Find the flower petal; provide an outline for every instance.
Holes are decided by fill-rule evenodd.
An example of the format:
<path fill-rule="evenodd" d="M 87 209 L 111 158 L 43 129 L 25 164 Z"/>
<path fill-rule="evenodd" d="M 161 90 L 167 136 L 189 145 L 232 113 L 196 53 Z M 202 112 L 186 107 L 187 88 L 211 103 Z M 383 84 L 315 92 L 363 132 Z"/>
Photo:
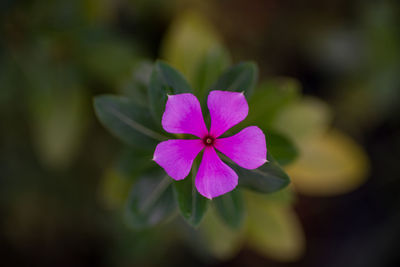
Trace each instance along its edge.
<path fill-rule="evenodd" d="M 199 152 L 203 149 L 204 145 L 202 140 L 198 139 L 190 140 L 183 140 L 179 139 L 177 140 L 170 140 L 159 143 L 156 148 L 154 153 L 153 160 L 163 168 L 167 173 L 171 177 L 176 180 L 181 180 L 185 178 L 189 173 L 193 162 Z"/>
<path fill-rule="evenodd" d="M 211 91 L 208 97 L 208 106 L 210 113 L 211 121 L 211 125 L 210 134 L 216 138 L 232 127 L 237 124 L 243 120 L 247 117 L 249 108 L 247 102 L 243 93 L 236 92 L 222 91 Z"/>
<path fill-rule="evenodd" d="M 218 196 L 222 195 L 233 190 L 237 186 L 238 182 L 238 175 L 229 167 L 221 161 L 213 147 L 205 147 L 204 154 L 201 163 L 199 167 L 195 182 L 196 187 L 199 193 L 207 198 L 211 199 Z"/>
<path fill-rule="evenodd" d="M 185 94 L 169 95 L 166 105 L 166 108 L 162 118 L 162 125 L 165 131 L 170 133 L 181 134 L 191 134 L 197 136 L 201 138 L 207 135 L 208 133 L 201 110 L 200 104 L 197 98 L 193 94 L 189 93 L 183 93 Z"/>
<path fill-rule="evenodd" d="M 214 145 L 216 149 L 217 149 L 231 159 L 240 166 L 247 169 L 254 169 L 259 167 L 267 161 L 266 157 L 267 151 L 265 136 L 261 129 L 255 126 L 251 126 L 244 129 L 235 135 L 227 138 L 216 139 Z"/>

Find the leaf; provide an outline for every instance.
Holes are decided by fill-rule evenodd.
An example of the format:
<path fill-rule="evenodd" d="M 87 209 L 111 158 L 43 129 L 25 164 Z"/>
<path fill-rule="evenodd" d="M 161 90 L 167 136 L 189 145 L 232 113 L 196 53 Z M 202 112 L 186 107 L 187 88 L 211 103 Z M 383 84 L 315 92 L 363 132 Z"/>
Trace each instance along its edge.
<path fill-rule="evenodd" d="M 295 102 L 281 110 L 274 119 L 272 123 L 272 127 L 281 133 L 286 135 L 298 145 L 302 144 L 302 141 L 319 135 L 327 130 L 331 121 L 332 117 L 331 111 L 328 105 L 319 99 L 311 97 L 305 97 L 299 101 Z"/>
<path fill-rule="evenodd" d="M 126 214 L 128 222 L 134 229 L 146 228 L 158 224 L 172 216 L 176 210 L 176 202 L 174 198 L 172 183 L 172 179 L 166 175 L 164 171 L 158 168 L 150 171 L 140 177 L 134 185 L 130 194 L 126 210 Z"/>
<path fill-rule="evenodd" d="M 96 96 L 94 102 L 95 111 L 97 116 L 104 126 L 109 129 L 111 133 L 126 143 L 133 146 L 146 148 L 155 146 L 157 140 L 159 141 L 165 139 L 160 134 L 156 132 L 157 126 L 155 126 L 150 114 L 146 108 L 136 105 L 129 99 L 125 97 L 119 97 L 110 95 Z"/>
<path fill-rule="evenodd" d="M 252 249 L 270 258 L 281 261 L 294 261 L 301 257 L 305 250 L 305 237 L 301 225 L 297 216 L 290 204 L 283 202 L 278 202 L 269 200 L 266 195 L 256 194 L 257 193 L 246 192 L 246 198 L 248 205 L 249 212 L 247 228 L 247 243 Z"/>
<path fill-rule="evenodd" d="M 263 193 L 270 193 L 278 191 L 287 186 L 290 182 L 290 178 L 280 166 L 274 159 L 271 154 L 272 153 L 267 153 L 267 158 L 268 162 L 256 169 L 252 170 L 245 169 L 240 167 L 235 164 L 229 164 L 236 172 L 239 177 L 239 186 L 251 189 L 252 190 Z"/>
<path fill-rule="evenodd" d="M 115 166 L 118 173 L 129 180 L 133 180 L 140 174 L 144 171 L 156 165 L 152 159 L 154 151 L 152 150 L 147 150 L 135 149 L 130 147 L 126 147 L 118 157 Z"/>
<path fill-rule="evenodd" d="M 227 51 L 221 47 L 216 46 L 209 49 L 205 55 L 199 59 L 199 61 L 194 70 L 192 77 L 192 83 L 194 87 L 194 90 L 199 99 L 205 99 L 208 90 L 212 84 L 228 66 L 230 61 L 229 56 Z"/>
<path fill-rule="evenodd" d="M 272 122 L 276 115 L 286 106 L 299 99 L 300 95 L 300 86 L 297 80 L 284 77 L 279 78 L 274 78 L 260 84 L 256 89 L 249 101 L 249 114 L 246 120 L 247 124 L 255 124 L 264 128 L 270 128 Z"/>
<path fill-rule="evenodd" d="M 195 92 L 202 91 L 202 87 L 206 85 L 210 79 L 213 83 L 222 70 L 226 68 L 230 60 L 228 53 L 223 47 L 220 37 L 209 20 L 197 12 L 191 10 L 182 13 L 174 19 L 166 34 L 161 47 L 163 57 L 173 66 L 182 72 L 189 80 L 194 87 Z"/>
<path fill-rule="evenodd" d="M 239 189 L 236 189 L 228 193 L 218 197 L 213 200 L 214 205 L 215 203 L 216 210 L 218 214 L 225 224 L 229 226 L 234 229 L 239 229 L 242 224 L 244 217 L 244 206 L 243 199 L 241 193 Z"/>
<path fill-rule="evenodd" d="M 67 64 L 58 68 L 54 68 L 48 53 L 49 47 L 40 47 L 27 54 L 17 56 L 17 60 L 21 60 L 20 64 L 26 78 L 26 93 L 29 113 L 35 148 L 41 161 L 48 166 L 54 168 L 64 168 L 68 166 L 76 155 L 80 147 L 83 135 L 86 129 L 88 114 L 87 106 L 88 98 L 86 90 L 79 85 L 81 81 L 71 65 Z M 26 62 L 25 57 L 32 59 Z"/>
<path fill-rule="evenodd" d="M 293 192 L 293 187 L 287 187 L 283 189 L 269 194 L 262 194 L 263 197 L 267 200 L 271 202 L 279 202 L 283 203 L 288 204 L 288 205 L 293 204 L 296 199 L 296 196 L 294 190 Z M 248 193 L 248 191 L 245 192 Z"/>
<path fill-rule="evenodd" d="M 29 106 L 35 144 L 38 153 L 42 161 L 49 166 L 62 168 L 68 166 L 76 155 L 81 144 L 81 139 L 86 128 L 87 116 L 87 110 L 88 100 L 86 94 L 82 88 L 75 87 L 68 90 L 39 90 L 28 93 L 31 97 Z"/>
<path fill-rule="evenodd" d="M 193 226 L 197 227 L 200 223 L 204 216 L 209 206 L 209 200 L 198 193 L 198 192 L 194 185 L 193 181 L 196 175 L 196 166 L 192 166 L 192 177 L 188 177 L 183 180 L 174 182 L 175 195 L 177 200 L 180 211 L 185 220 Z"/>
<path fill-rule="evenodd" d="M 258 78 L 258 69 L 256 64 L 252 62 L 244 62 L 235 65 L 227 69 L 210 88 L 210 90 L 220 90 L 229 91 L 244 92 L 247 97 L 251 95 Z"/>
<path fill-rule="evenodd" d="M 62 64 L 57 64 L 53 54 L 51 53 L 56 45 L 53 40 L 45 40 L 39 38 L 32 43 L 30 47 L 12 55 L 15 62 L 23 75 L 17 74 L 18 80 L 11 80 L 13 84 L 26 88 L 24 95 L 26 96 L 29 119 L 34 145 L 39 158 L 47 167 L 56 168 L 66 168 L 72 161 L 77 154 L 87 125 L 88 114 L 87 105 L 88 98 L 86 88 L 81 87 L 82 81 L 75 67 L 71 65 L 66 61 Z M 8 68 L 7 79 L 11 79 L 12 69 Z M 6 87 L 1 91 L 7 91 Z M 7 85 L 2 83 L 3 88 Z"/>
<path fill-rule="evenodd" d="M 195 227 L 199 225 L 207 211 L 209 204 L 209 200 L 199 194 L 196 189 L 192 185 L 191 179 L 187 178 L 187 179 L 180 181 L 174 183 L 174 186 L 179 208 L 182 215 L 186 220 L 190 224 Z"/>
<path fill-rule="evenodd" d="M 147 60 L 143 60 L 136 65 L 131 75 L 130 79 L 127 80 L 120 89 L 119 91 L 123 94 L 129 97 L 132 101 L 141 106 L 148 107 L 149 105 L 148 89 L 150 81 L 151 74 L 153 69 L 153 63 Z"/>
<path fill-rule="evenodd" d="M 335 130 L 331 130 L 325 134 L 313 137 L 303 141 L 299 146 L 301 155 L 296 162 L 288 167 L 287 170 L 291 177 L 296 190 L 304 194 L 316 196 L 336 195 L 350 192 L 366 181 L 369 164 L 368 160 L 362 148 L 347 136 L 340 132 Z"/>
<path fill-rule="evenodd" d="M 282 165 L 286 165 L 292 162 L 297 158 L 299 153 L 297 147 L 286 137 L 273 131 L 263 131 L 266 132 L 267 138 L 267 144 L 268 152 L 273 154 L 277 162 Z"/>
<path fill-rule="evenodd" d="M 213 255 L 215 257 L 221 260 L 226 260 L 231 258 L 235 256 L 243 245 L 244 233 L 244 228 L 238 229 L 233 229 L 229 227 L 219 219 L 214 208 L 210 208 L 209 212 L 206 215 L 203 222 L 200 227 L 200 230 L 205 241 L 204 247 L 206 247 Z"/>
<path fill-rule="evenodd" d="M 190 86 L 183 76 L 175 69 L 166 63 L 162 61 L 156 61 L 150 80 L 149 93 L 149 98 L 150 106 L 151 110 L 156 122 L 160 123 L 164 111 L 168 93 L 169 94 L 173 94 L 188 93 L 193 91 Z"/>

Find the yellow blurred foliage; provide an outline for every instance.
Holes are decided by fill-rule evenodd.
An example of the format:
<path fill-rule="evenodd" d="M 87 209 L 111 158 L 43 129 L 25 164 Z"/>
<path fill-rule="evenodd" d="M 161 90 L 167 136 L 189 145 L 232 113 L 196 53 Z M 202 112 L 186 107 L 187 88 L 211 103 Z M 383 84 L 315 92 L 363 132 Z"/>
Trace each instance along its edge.
<path fill-rule="evenodd" d="M 287 168 L 295 190 L 304 194 L 325 196 L 348 192 L 354 189 L 365 181 L 368 168 L 368 161 L 361 147 L 344 134 L 336 130 L 330 130 L 333 115 L 329 106 L 319 99 L 311 97 L 295 98 L 294 101 L 278 107 L 272 118 L 271 127 L 291 138 L 299 149 L 299 158 Z M 209 210 L 200 227 L 208 248 L 217 259 L 225 260 L 234 257 L 244 244 L 266 257 L 281 261 L 293 261 L 299 259 L 304 253 L 306 246 L 306 242 L 300 222 L 292 206 L 293 192 L 290 188 L 273 194 L 265 195 L 245 191 L 245 197 L 248 212 L 244 227 L 239 231 L 232 230 L 219 219 L 213 209 Z M 218 47 L 222 44 L 217 34 L 207 20 L 197 13 L 185 12 L 175 20 L 169 30 L 163 43 L 162 54 L 167 61 L 182 71 L 185 76 L 193 83 L 197 72 L 196 68 L 213 47 Z M 258 109 L 263 108 L 263 103 L 260 103 Z"/>
<path fill-rule="evenodd" d="M 362 148 L 349 137 L 337 130 L 329 129 L 332 115 L 329 106 L 316 98 L 306 97 L 301 100 L 289 106 L 280 112 L 274 121 L 273 127 L 291 137 L 299 149 L 299 158 L 286 169 L 297 191 L 306 195 L 325 196 L 346 193 L 356 188 L 364 182 L 367 176 L 368 168 L 368 160 Z"/>
<path fill-rule="evenodd" d="M 31 110 L 31 124 L 34 144 L 40 159 L 46 166 L 54 169 L 68 167 L 74 159 L 80 147 L 83 136 L 87 126 L 87 109 L 88 103 L 86 94 L 82 88 L 73 88 L 64 93 L 54 90 L 48 95 L 44 95 L 39 100 L 35 98 L 31 99 L 30 112 Z"/>
<path fill-rule="evenodd" d="M 305 249 L 305 239 L 301 225 L 294 210 L 291 206 L 293 195 L 289 188 L 284 190 L 268 195 L 245 191 L 245 196 L 248 213 L 244 226 L 239 230 L 233 230 L 223 223 L 218 217 L 213 209 L 210 209 L 200 227 L 209 250 L 215 257 L 221 260 L 227 260 L 235 256 L 237 253 L 245 244 L 262 255 L 280 261 L 293 261 L 301 257 Z"/>
<path fill-rule="evenodd" d="M 161 50 L 162 58 L 181 71 L 188 80 L 193 83 L 194 76 L 196 75 L 197 69 L 199 64 L 204 58 L 213 54 L 218 58 L 218 53 L 221 53 L 221 41 L 218 34 L 214 30 L 211 24 L 203 17 L 195 11 L 187 11 L 175 19 L 169 29 L 162 43 Z"/>
<path fill-rule="evenodd" d="M 226 260 L 234 257 L 237 253 L 242 247 L 244 236 L 244 232 L 242 227 L 240 230 L 234 230 L 225 225 L 217 216 L 212 206 L 208 211 L 200 226 L 200 230 L 203 234 L 203 236 L 206 242 L 206 246 L 215 257 L 221 260 Z"/>
<path fill-rule="evenodd" d="M 368 161 L 364 152 L 358 144 L 344 134 L 336 130 L 332 130 L 324 134 L 305 140 L 299 145 L 300 153 L 300 158 L 286 169 L 297 191 L 304 194 L 311 195 L 323 196 L 340 194 L 350 192 L 366 181 L 368 169 Z"/>
<path fill-rule="evenodd" d="M 332 115 L 329 106 L 319 99 L 311 97 L 304 97 L 285 107 L 279 111 L 272 124 L 273 128 L 286 135 L 292 139 L 295 143 L 299 145 L 305 140 L 321 134 L 327 130 L 332 120 Z"/>
<path fill-rule="evenodd" d="M 281 201 L 275 201 L 267 196 L 249 191 L 245 193 L 248 207 L 247 236 L 247 242 L 249 247 L 261 254 L 273 259 L 283 261 L 293 261 L 298 259 L 304 252 L 306 244 L 301 224 L 294 210 L 289 202 Z"/>

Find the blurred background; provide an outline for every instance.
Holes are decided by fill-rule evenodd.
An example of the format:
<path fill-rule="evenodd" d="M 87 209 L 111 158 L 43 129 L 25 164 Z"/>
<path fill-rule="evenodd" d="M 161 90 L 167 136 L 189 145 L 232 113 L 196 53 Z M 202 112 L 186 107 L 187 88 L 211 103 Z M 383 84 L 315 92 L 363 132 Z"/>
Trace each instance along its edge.
<path fill-rule="evenodd" d="M 398 1 L 337 1 L 220 0 L 216 1 L 106 0 L 39 0 L 33 1 L 1 0 L 0 8 L 0 263 L 4 266 L 400 266 L 400 104 L 400 5 Z M 178 40 L 179 29 L 192 22 L 203 24 L 189 31 L 194 41 L 203 36 L 203 26 L 230 51 L 233 63 L 251 59 L 259 65 L 261 81 L 287 76 L 301 86 L 302 93 L 314 101 L 304 101 L 300 110 L 310 110 L 316 121 L 324 120 L 333 133 L 328 141 L 299 143 L 301 156 L 295 164 L 287 169 L 292 178 L 296 195 L 288 221 L 295 221 L 300 238 L 288 239 L 288 243 L 276 249 L 274 240 L 266 254 L 245 243 L 235 252 L 226 257 L 205 256 L 189 246 L 177 232 L 165 225 L 142 231 L 134 231 L 123 223 L 118 196 L 110 198 L 109 188 L 116 186 L 103 178 L 110 173 L 121 144 L 104 129 L 95 117 L 92 106 L 92 97 L 101 93 L 125 93 L 130 80 L 147 79 L 135 70 L 145 62 L 152 62 L 158 58 L 173 59 L 174 40 Z M 326 162 L 312 156 L 315 150 L 326 156 Z M 298 132 L 288 131 L 295 141 Z M 289 117 L 282 114 L 282 123 Z"/>

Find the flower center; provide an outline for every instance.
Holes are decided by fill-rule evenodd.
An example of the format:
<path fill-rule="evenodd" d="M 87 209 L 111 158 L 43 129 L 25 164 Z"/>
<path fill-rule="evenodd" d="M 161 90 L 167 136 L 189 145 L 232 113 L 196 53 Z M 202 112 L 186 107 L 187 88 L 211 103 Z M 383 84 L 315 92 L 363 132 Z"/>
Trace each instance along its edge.
<path fill-rule="evenodd" d="M 212 146 L 214 142 L 215 139 L 211 136 L 207 136 L 203 138 L 203 143 L 207 146 Z"/>

